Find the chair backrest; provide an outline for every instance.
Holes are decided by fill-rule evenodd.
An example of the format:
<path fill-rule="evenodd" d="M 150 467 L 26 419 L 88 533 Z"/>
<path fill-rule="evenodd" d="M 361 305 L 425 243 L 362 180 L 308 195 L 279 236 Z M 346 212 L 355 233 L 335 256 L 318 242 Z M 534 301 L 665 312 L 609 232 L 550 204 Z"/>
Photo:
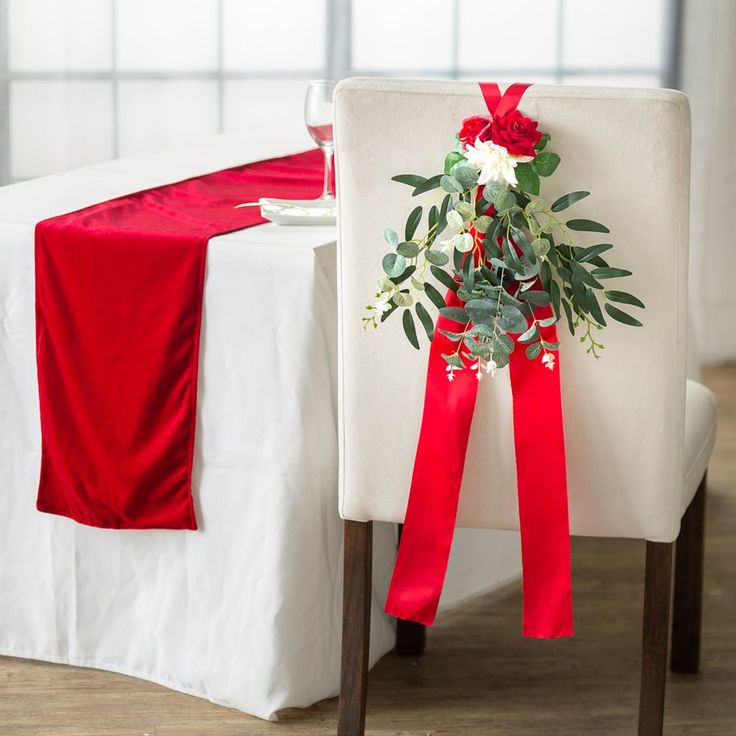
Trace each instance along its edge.
<path fill-rule="evenodd" d="M 690 121 L 687 97 L 675 91 L 538 85 L 528 89 L 519 107 L 553 137 L 549 147 L 563 158 L 553 177 L 542 180 L 542 195 L 549 203 L 565 192 L 584 189 L 593 193 L 568 212 L 605 223 L 611 230 L 611 264 L 632 270 L 634 275 L 608 287 L 634 292 L 644 300 L 643 328 L 626 327 L 612 320 L 600 337 L 606 348 L 600 361 L 590 357 L 563 322 L 558 325 L 572 534 L 599 536 L 628 536 L 660 541 L 673 540 L 679 528 L 686 375 Z M 376 332 L 362 330 L 360 319 L 375 292 L 382 257 L 388 250 L 381 235 L 387 225 L 401 232 L 408 212 L 417 203 L 408 187 L 390 180 L 395 174 L 412 173 L 428 176 L 438 173 L 464 117 L 487 112 L 477 84 L 468 82 L 349 79 L 337 86 L 335 101 L 338 195 L 340 513 L 345 519 L 403 521 L 421 418 L 428 350 L 415 351 L 407 342 L 398 319 L 389 320 Z M 507 369 L 481 382 L 470 439 L 458 515 L 458 526 L 517 530 L 518 526 L 510 386 Z M 601 236 L 580 234 L 579 244 L 601 243 Z"/>

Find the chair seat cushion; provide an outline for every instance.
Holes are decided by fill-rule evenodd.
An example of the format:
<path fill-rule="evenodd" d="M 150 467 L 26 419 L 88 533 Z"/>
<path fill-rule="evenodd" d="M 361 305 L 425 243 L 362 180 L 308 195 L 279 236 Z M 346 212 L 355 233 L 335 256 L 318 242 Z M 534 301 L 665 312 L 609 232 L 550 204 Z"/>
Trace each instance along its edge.
<path fill-rule="evenodd" d="M 716 420 L 716 401 L 711 391 L 703 385 L 695 381 L 687 380 L 684 461 L 684 475 L 682 489 L 682 504 L 681 513 L 684 513 L 692 500 L 707 468 L 708 461 L 715 442 Z"/>

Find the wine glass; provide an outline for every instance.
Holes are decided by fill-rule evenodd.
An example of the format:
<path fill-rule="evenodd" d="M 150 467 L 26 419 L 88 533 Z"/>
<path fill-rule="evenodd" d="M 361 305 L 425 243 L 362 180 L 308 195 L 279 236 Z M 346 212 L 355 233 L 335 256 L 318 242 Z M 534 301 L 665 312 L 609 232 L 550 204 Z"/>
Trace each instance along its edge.
<path fill-rule="evenodd" d="M 333 155 L 334 151 L 333 136 L 333 93 L 337 80 L 315 80 L 309 82 L 305 103 L 305 120 L 308 131 L 324 154 L 325 164 L 323 193 L 319 199 L 323 201 L 335 199 L 332 182 Z"/>

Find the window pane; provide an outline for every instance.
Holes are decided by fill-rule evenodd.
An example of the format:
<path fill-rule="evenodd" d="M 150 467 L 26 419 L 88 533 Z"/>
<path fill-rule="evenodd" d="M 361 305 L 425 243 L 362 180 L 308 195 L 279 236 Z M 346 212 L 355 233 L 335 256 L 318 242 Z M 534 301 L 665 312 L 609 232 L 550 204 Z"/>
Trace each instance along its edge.
<path fill-rule="evenodd" d="M 353 0 L 352 15 L 352 38 L 353 68 L 360 70 L 399 70 L 433 72 L 451 69 L 453 52 L 453 3 L 447 0 Z"/>
<path fill-rule="evenodd" d="M 304 102 L 307 86 L 306 80 L 268 80 L 248 81 L 232 80 L 225 84 L 225 128 L 227 132 L 242 133 L 247 142 L 253 142 L 253 158 L 261 158 L 278 149 L 296 151 L 314 147 L 314 143 L 307 132 L 304 122 Z"/>
<path fill-rule="evenodd" d="M 9 66 L 11 70 L 21 71 L 105 70 L 111 67 L 111 0 L 12 0 L 8 0 L 8 42 Z"/>
<path fill-rule="evenodd" d="M 122 70 L 213 70 L 217 64 L 217 0 L 120 0 L 117 4 L 118 64 Z"/>
<path fill-rule="evenodd" d="M 112 139 L 112 91 L 110 82 L 72 81 L 17 81 L 10 84 L 10 113 L 11 177 L 16 178 L 30 178 L 60 171 L 111 158 L 113 150 Z"/>
<path fill-rule="evenodd" d="M 563 63 L 566 68 L 662 68 L 668 0 L 565 0 L 564 6 L 563 45 Z"/>
<path fill-rule="evenodd" d="M 121 155 L 186 144 L 216 133 L 218 104 L 217 83 L 213 81 L 121 81 L 119 87 L 119 131 Z"/>
<path fill-rule="evenodd" d="M 227 70 L 311 70 L 321 72 L 325 65 L 325 46 L 327 13 L 325 0 L 275 0 L 252 3 L 241 0 L 224 0 L 223 32 L 224 38 L 224 65 Z"/>
<path fill-rule="evenodd" d="M 557 50 L 557 25 L 558 3 L 554 0 L 517 0 L 513 2 L 492 2 L 488 0 L 460 0 L 459 64 L 461 68 L 485 70 L 508 69 L 543 69 L 555 66 Z"/>

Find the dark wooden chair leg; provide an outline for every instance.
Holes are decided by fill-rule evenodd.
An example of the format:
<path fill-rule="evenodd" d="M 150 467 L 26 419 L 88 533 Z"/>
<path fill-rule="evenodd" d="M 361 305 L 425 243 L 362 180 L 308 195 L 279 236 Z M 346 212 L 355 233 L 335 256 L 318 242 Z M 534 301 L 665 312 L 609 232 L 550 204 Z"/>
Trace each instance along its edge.
<path fill-rule="evenodd" d="M 426 627 L 418 623 L 401 619 L 397 619 L 396 636 L 396 646 L 395 650 L 398 655 L 410 657 L 419 657 L 424 654 L 426 646 Z M 403 525 L 398 524 L 398 540 L 400 542 Z"/>
<path fill-rule="evenodd" d="M 341 680 L 338 708 L 338 736 L 363 736 L 365 728 L 370 627 L 372 568 L 372 522 L 358 522 L 345 520 L 344 525 L 344 569 Z"/>
<path fill-rule="evenodd" d="M 695 495 L 682 520 L 681 530 L 676 545 L 674 596 L 673 607 L 671 668 L 672 672 L 695 674 L 699 669 L 701 629 L 703 579 L 705 507 L 707 473 L 703 478 Z"/>
<path fill-rule="evenodd" d="M 646 542 L 646 563 L 643 626 L 643 641 L 639 720 L 638 736 L 662 736 L 667 665 L 673 548 L 671 543 Z"/>

